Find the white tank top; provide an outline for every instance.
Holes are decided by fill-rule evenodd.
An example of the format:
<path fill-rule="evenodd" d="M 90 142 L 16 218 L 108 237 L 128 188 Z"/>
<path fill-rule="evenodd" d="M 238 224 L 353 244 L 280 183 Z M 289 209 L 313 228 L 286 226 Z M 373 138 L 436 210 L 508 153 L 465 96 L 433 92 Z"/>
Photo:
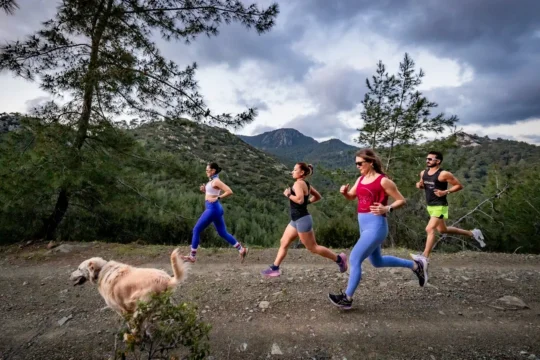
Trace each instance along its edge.
<path fill-rule="evenodd" d="M 212 179 L 206 184 L 205 191 L 207 195 L 218 196 L 220 195 L 221 190 L 219 189 L 215 189 L 212 185 L 212 183 L 214 179 Z"/>

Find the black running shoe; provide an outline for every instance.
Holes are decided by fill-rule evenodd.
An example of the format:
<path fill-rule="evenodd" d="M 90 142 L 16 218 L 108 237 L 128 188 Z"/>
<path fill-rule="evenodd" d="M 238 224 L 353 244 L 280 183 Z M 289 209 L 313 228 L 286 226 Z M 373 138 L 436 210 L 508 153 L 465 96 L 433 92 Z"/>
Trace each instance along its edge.
<path fill-rule="evenodd" d="M 351 309 L 352 305 L 352 299 L 350 300 L 347 299 L 347 295 L 342 291 L 341 290 L 341 294 L 329 294 L 328 297 L 331 302 L 336 306 L 342 309 L 347 310 Z"/>
<path fill-rule="evenodd" d="M 427 262 L 424 257 L 419 257 L 418 260 L 414 260 L 414 261 L 417 265 L 417 269 L 413 271 L 418 278 L 419 282 L 419 284 L 422 288 L 427 282 L 428 277 L 427 270 Z"/>

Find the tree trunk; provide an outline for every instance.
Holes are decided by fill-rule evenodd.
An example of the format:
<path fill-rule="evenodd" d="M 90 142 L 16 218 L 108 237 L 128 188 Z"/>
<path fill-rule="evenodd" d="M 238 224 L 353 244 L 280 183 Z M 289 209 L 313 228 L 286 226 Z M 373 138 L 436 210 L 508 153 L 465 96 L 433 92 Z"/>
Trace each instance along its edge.
<path fill-rule="evenodd" d="M 77 125 L 77 132 L 74 144 L 74 147 L 78 153 L 86 141 L 90 118 L 91 118 L 93 95 L 97 81 L 96 74 L 96 70 L 98 69 L 99 51 L 103 34 L 105 30 L 110 16 L 111 10 L 114 0 L 108 0 L 104 14 L 96 14 L 95 23 L 95 28 L 92 32 L 92 39 L 90 60 L 85 78 L 85 83 L 82 108 L 82 112 Z M 45 235 L 48 240 L 53 237 L 58 226 L 61 222 L 69 206 L 69 192 L 66 186 L 62 186 L 53 212 L 46 221 L 43 228 L 39 234 Z M 77 170 L 81 165 L 79 156 L 73 163 L 73 168 Z M 99 7 L 98 12 L 103 8 Z"/>
<path fill-rule="evenodd" d="M 59 193 L 57 201 L 53 212 L 44 222 L 43 226 L 40 230 L 35 237 L 38 239 L 52 240 L 57 228 L 63 219 L 68 209 L 69 203 L 69 194 L 66 189 L 61 189 Z"/>

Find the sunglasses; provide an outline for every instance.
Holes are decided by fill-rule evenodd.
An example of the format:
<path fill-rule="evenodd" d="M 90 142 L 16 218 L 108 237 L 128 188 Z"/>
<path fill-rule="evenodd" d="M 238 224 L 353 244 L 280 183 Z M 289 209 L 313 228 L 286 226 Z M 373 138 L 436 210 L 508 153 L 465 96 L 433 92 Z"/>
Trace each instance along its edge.
<path fill-rule="evenodd" d="M 368 163 L 368 161 L 360 161 L 355 163 L 357 167 L 358 165 L 359 167 L 363 165 L 364 163 Z"/>
<path fill-rule="evenodd" d="M 426 161 L 430 161 L 439 160 L 437 158 L 426 158 Z"/>

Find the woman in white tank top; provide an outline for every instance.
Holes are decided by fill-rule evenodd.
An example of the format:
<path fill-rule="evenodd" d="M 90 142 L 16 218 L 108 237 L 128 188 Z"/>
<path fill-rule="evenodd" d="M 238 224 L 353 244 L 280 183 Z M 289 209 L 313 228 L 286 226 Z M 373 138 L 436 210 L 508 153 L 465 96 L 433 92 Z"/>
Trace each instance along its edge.
<path fill-rule="evenodd" d="M 219 179 L 219 174 L 221 170 L 217 163 L 213 162 L 207 165 L 206 170 L 206 174 L 209 179 L 208 183 L 200 185 L 200 191 L 205 193 L 205 210 L 197 222 L 193 230 L 191 249 L 190 255 L 182 256 L 185 261 L 196 262 L 196 255 L 199 244 L 201 232 L 208 226 L 213 223 L 219 235 L 236 248 L 239 252 L 241 261 L 243 262 L 248 252 L 248 248 L 243 247 L 232 235 L 227 232 L 223 216 L 224 212 L 220 201 L 225 198 L 233 194 L 232 190 L 224 182 Z"/>

